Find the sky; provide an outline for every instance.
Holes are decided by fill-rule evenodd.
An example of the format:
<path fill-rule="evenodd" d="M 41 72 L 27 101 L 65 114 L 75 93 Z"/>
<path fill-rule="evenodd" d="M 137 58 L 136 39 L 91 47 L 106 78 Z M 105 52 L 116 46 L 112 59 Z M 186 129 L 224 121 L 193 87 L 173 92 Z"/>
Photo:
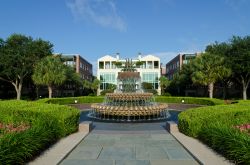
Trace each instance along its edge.
<path fill-rule="evenodd" d="M 112 55 L 119 53 L 121 58 L 132 58 L 137 57 L 139 51 L 142 55 L 151 54 L 161 57 L 161 61 L 164 65 L 179 53 L 187 52 L 185 53 L 203 52 L 208 44 L 212 44 L 216 41 L 221 42 L 227 41 L 235 35 L 243 37 L 250 34 L 250 0 L 42 0 L 38 1 L 30 0 L 1 0 L 0 9 L 0 38 L 5 39 L 13 33 L 23 34 L 35 38 L 39 38 L 50 41 L 54 46 L 54 53 L 79 54 L 88 61 L 93 64 L 94 68 L 93 72 L 96 73 L 96 67 L 97 59 L 107 54 Z"/>

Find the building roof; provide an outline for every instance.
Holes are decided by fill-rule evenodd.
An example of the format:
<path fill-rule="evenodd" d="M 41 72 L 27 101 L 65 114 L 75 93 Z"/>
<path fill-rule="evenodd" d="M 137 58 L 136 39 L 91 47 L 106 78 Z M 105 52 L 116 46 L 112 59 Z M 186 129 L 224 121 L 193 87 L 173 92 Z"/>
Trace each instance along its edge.
<path fill-rule="evenodd" d="M 98 61 L 113 61 L 118 59 L 114 57 L 113 57 L 110 55 L 106 55 L 98 59 Z"/>
<path fill-rule="evenodd" d="M 153 55 L 148 54 L 150 55 L 148 55 L 144 56 L 139 59 L 140 60 L 159 60 L 161 59 Z"/>

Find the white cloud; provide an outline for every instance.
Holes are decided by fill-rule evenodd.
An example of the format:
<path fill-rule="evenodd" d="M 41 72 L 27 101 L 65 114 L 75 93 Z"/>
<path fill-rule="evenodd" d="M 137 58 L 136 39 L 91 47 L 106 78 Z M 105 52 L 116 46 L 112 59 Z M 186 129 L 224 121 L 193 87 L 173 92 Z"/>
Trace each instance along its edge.
<path fill-rule="evenodd" d="M 227 5 L 235 11 L 239 11 L 242 6 L 246 5 L 247 1 L 248 0 L 224 0 L 226 4 Z"/>
<path fill-rule="evenodd" d="M 71 0 L 67 2 L 67 6 L 71 11 L 73 15 L 76 20 L 81 20 L 93 22 L 102 26 L 111 28 L 116 29 L 120 31 L 126 31 L 127 26 L 126 25 L 126 24 L 122 18 L 118 13 L 117 8 L 113 0 Z"/>

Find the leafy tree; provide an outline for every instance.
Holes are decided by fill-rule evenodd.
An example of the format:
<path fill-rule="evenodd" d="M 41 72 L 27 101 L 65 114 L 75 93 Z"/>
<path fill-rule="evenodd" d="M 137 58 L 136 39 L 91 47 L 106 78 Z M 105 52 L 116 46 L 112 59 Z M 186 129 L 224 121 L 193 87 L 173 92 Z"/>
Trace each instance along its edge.
<path fill-rule="evenodd" d="M 67 76 L 66 77 L 67 70 L 67 66 L 66 66 L 61 62 L 60 57 L 54 56 L 49 56 L 44 58 L 35 66 L 34 73 L 32 76 L 32 78 L 35 84 L 40 85 L 47 85 L 48 87 L 49 94 L 49 98 L 52 98 L 52 91 L 53 86 L 58 85 L 60 85 L 66 80 Z"/>
<path fill-rule="evenodd" d="M 81 85 L 82 83 L 82 81 L 80 75 L 74 71 L 73 67 L 69 66 L 66 66 L 66 81 L 64 82 L 69 83 L 75 83 L 77 85 Z"/>
<path fill-rule="evenodd" d="M 214 55 L 209 54 L 211 53 L 203 53 L 202 55 L 196 58 L 193 62 L 193 63 L 195 70 L 192 74 L 192 82 L 200 84 L 209 86 L 208 87 L 209 97 L 212 98 L 213 98 L 213 93 L 214 83 L 219 80 L 229 75 L 230 74 L 230 70 L 223 65 L 224 63 L 224 59 L 225 58 Z"/>
<path fill-rule="evenodd" d="M 213 44 L 211 44 L 206 47 L 206 52 L 219 56 L 224 57 L 225 60 L 224 61 L 225 63 L 223 65 L 229 68 L 231 68 L 227 61 L 228 61 L 228 59 L 226 55 L 226 54 L 230 52 L 231 46 L 231 45 L 225 42 L 220 43 L 216 42 Z M 228 77 L 224 77 L 221 81 L 221 82 L 223 86 L 223 98 L 226 99 L 227 95 L 226 97 L 227 92 L 227 88 L 232 85 L 233 80 L 232 79 L 232 75 L 228 75 Z"/>
<path fill-rule="evenodd" d="M 159 79 L 161 88 L 161 94 L 163 95 L 165 93 L 165 89 L 169 86 L 170 82 L 165 76 L 161 76 Z"/>
<path fill-rule="evenodd" d="M 207 46 L 206 51 L 215 54 L 225 57 L 225 61 L 228 68 L 229 67 L 232 71 L 232 77 L 236 79 L 242 86 L 242 91 L 243 99 L 246 100 L 247 98 L 247 90 L 249 86 L 250 82 L 250 36 L 243 37 L 243 38 L 236 36 L 235 36 L 227 43 L 225 42 L 221 43 L 215 42 L 217 43 Z M 224 80 L 227 84 L 231 84 L 230 83 L 227 79 L 225 80 Z"/>
<path fill-rule="evenodd" d="M 83 80 L 83 88 L 88 89 L 92 88 L 91 87 L 91 82 L 87 80 Z"/>
<path fill-rule="evenodd" d="M 195 59 L 193 59 L 188 62 L 190 63 L 184 64 L 183 64 L 180 70 L 176 73 L 174 75 L 173 79 L 170 81 L 169 88 L 168 88 L 170 93 L 173 95 L 185 95 L 184 90 L 191 84 L 193 84 L 192 79 L 192 74 L 195 70 L 193 69 L 195 69 L 193 65 L 193 60 Z"/>
<path fill-rule="evenodd" d="M 0 39 L 0 80 L 6 81 L 14 86 L 17 96 L 17 100 L 20 100 L 23 83 L 25 78 L 29 77 L 32 73 L 35 64 L 42 58 L 48 55 L 52 54 L 52 49 L 53 45 L 50 42 L 39 39 L 34 40 L 30 37 L 25 36 L 20 34 L 13 34 L 6 39 L 6 41 Z"/>
<path fill-rule="evenodd" d="M 242 84 L 242 91 L 243 99 L 246 100 L 247 100 L 247 88 L 249 87 L 250 79 L 250 36 L 247 36 L 242 38 L 240 37 L 233 37 L 231 41 L 231 46 L 230 53 L 229 51 L 226 55 L 228 59 L 228 63 L 230 66 L 232 70 L 233 75 L 240 84 Z"/>
<path fill-rule="evenodd" d="M 98 89 L 100 84 L 100 80 L 96 79 L 94 79 L 94 81 L 92 83 L 90 87 L 96 96 L 97 92 L 97 88 Z"/>

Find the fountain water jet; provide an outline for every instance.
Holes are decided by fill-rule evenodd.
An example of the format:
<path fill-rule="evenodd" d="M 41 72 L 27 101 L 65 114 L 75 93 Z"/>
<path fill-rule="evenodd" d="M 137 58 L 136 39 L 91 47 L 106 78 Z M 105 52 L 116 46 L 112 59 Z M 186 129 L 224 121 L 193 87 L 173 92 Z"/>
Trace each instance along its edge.
<path fill-rule="evenodd" d="M 98 104 L 91 104 L 91 110 L 88 115 L 91 118 L 102 120 L 108 120 L 126 122 L 148 121 L 161 120 L 168 118 L 170 116 L 167 109 L 168 105 L 164 103 L 154 103 L 153 93 L 145 93 L 137 87 L 140 86 L 140 75 L 138 71 L 137 73 L 132 60 L 127 60 L 124 67 L 121 72 L 118 73 L 118 85 L 122 86 L 114 93 L 106 93 L 104 103 Z"/>

